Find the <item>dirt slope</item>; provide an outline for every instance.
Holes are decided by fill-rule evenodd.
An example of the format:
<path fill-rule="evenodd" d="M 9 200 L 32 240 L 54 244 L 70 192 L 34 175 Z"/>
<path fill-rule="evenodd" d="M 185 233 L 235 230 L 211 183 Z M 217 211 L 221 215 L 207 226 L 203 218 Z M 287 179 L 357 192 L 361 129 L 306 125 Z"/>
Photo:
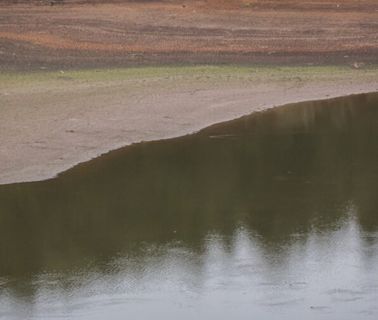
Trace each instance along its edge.
<path fill-rule="evenodd" d="M 176 63 L 248 63 L 341 64 L 378 63 L 378 2 L 374 0 L 310 0 L 296 1 L 292 0 L 178 1 L 88 1 L 66 0 L 61 3 L 44 1 L 2 1 L 0 7 L 0 70 L 22 70 L 120 66 Z"/>

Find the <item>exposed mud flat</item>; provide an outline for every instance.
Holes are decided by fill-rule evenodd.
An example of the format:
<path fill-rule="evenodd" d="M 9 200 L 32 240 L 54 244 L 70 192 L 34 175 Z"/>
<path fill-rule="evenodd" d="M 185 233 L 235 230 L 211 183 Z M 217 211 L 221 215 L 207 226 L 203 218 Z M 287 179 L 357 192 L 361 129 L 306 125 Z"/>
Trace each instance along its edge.
<path fill-rule="evenodd" d="M 291 102 L 322 99 L 356 93 L 378 91 L 377 68 L 360 70 L 330 67 L 296 68 L 199 67 L 193 68 L 147 68 L 59 72 L 24 74 L 6 74 L 1 76 L 0 99 L 0 184 L 39 180 L 50 178 L 78 163 L 89 160 L 109 151 L 137 142 L 181 136 L 197 131 L 212 124 L 236 118 L 254 112 Z"/>

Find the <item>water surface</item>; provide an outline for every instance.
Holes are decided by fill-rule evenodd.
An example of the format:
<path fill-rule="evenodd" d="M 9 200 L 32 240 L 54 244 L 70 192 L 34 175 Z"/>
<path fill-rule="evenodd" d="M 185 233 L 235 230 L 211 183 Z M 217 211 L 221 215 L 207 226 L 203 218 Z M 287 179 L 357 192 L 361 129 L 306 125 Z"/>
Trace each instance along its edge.
<path fill-rule="evenodd" d="M 378 94 L 369 94 L 318 102 L 295 104 L 260 113 L 206 129 L 196 134 L 176 139 L 138 144 L 114 152 L 77 167 L 49 181 L 0 186 L 0 319 L 231 319 L 378 319 Z"/>

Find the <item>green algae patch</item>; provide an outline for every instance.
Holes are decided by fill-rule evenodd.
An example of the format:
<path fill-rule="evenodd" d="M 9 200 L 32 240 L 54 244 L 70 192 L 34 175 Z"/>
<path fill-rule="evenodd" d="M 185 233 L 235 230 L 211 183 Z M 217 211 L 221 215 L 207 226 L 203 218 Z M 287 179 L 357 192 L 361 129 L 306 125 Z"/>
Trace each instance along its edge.
<path fill-rule="evenodd" d="M 142 84 L 145 82 L 155 82 L 156 85 L 173 83 L 174 85 L 178 85 L 178 81 L 195 83 L 196 82 L 215 84 L 230 81 L 262 81 L 266 82 L 285 81 L 308 81 L 340 79 L 347 78 L 357 80 L 360 76 L 364 79 L 375 78 L 378 73 L 378 65 L 373 65 L 358 69 L 347 66 L 309 66 L 305 67 L 279 66 L 216 66 L 205 65 L 201 66 L 178 66 L 156 67 L 144 67 L 101 69 L 91 69 L 60 71 L 47 71 L 24 73 L 0 73 L 0 90 L 24 87 L 39 87 L 47 89 L 57 87 L 86 86 L 99 85 L 103 86 L 110 85 L 127 81 L 134 84 Z"/>
<path fill-rule="evenodd" d="M 4 85 L 8 82 L 18 83 L 39 82 L 55 80 L 69 80 L 94 81 L 121 80 L 162 77 L 166 76 L 173 77 L 178 77 L 182 76 L 186 77 L 202 75 L 218 75 L 251 76 L 254 74 L 268 75 L 273 73 L 279 75 L 292 75 L 300 74 L 308 76 L 326 74 L 342 73 L 347 74 L 353 73 L 364 74 L 378 71 L 378 64 L 361 69 L 356 69 L 346 66 L 317 66 L 301 67 L 279 66 L 275 67 L 271 66 L 204 66 L 192 66 L 148 67 L 121 68 L 105 69 L 89 69 L 61 71 L 47 71 L 24 73 L 4 73 L 0 74 L 0 80 Z"/>

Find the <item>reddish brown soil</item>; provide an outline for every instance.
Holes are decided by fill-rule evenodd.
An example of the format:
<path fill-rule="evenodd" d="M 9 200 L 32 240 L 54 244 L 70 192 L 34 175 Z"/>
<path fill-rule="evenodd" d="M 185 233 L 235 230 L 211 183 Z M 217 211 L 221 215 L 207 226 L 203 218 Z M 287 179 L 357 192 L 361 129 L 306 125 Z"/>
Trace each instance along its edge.
<path fill-rule="evenodd" d="M 170 2 L 154 1 L 89 1 L 65 0 L 17 1 L 1 1 L 0 10 L 0 70 L 23 70 L 92 67 L 103 67 L 171 63 L 258 63 L 333 64 L 378 63 L 378 2 L 374 0 L 287 0 L 175 1 Z"/>

